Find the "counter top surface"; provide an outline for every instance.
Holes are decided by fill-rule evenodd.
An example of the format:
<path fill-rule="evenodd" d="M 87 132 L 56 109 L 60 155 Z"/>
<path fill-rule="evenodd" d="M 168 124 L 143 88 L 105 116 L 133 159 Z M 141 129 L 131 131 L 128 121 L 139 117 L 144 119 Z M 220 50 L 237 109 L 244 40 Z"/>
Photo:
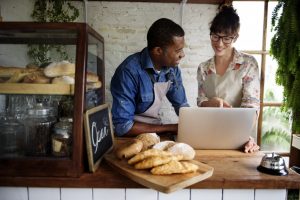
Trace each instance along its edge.
<path fill-rule="evenodd" d="M 193 185 L 189 188 L 231 188 L 240 189 L 245 188 L 268 189 L 278 189 L 282 188 L 295 189 L 300 189 L 300 175 L 299 175 L 289 169 L 289 176 L 275 176 L 261 173 L 256 169 L 264 155 L 262 152 L 259 152 L 248 154 L 235 150 L 197 150 L 197 152 L 195 160 L 197 160 L 213 167 L 214 169 L 213 175 L 209 178 Z M 79 178 L 32 177 L 0 177 L 0 186 L 19 186 L 42 187 L 77 187 L 83 188 L 87 187 L 98 188 L 141 188 L 143 186 L 116 172 L 103 160 L 95 173 L 85 173 Z"/>

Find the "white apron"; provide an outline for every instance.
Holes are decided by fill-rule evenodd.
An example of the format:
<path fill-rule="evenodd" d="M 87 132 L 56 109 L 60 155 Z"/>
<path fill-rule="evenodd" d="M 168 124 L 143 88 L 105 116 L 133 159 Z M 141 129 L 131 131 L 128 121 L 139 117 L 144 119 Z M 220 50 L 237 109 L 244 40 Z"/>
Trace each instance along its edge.
<path fill-rule="evenodd" d="M 134 116 L 134 120 L 138 122 L 142 122 L 152 124 L 161 124 L 161 119 L 159 115 L 159 111 L 161 107 L 163 98 L 165 97 L 170 87 L 171 83 L 171 81 L 167 81 L 169 82 L 155 82 L 153 86 L 154 88 L 154 101 L 152 105 L 144 112 L 140 114 L 138 114 Z"/>
<path fill-rule="evenodd" d="M 204 83 L 204 89 L 206 93 L 206 96 L 210 99 L 214 97 L 218 97 L 223 99 L 228 102 L 228 103 L 234 107 L 240 107 L 242 98 L 242 93 L 243 85 L 241 77 L 241 75 L 237 74 L 231 69 L 226 71 L 226 73 L 222 76 L 221 76 L 217 74 L 213 74 L 207 77 Z"/>

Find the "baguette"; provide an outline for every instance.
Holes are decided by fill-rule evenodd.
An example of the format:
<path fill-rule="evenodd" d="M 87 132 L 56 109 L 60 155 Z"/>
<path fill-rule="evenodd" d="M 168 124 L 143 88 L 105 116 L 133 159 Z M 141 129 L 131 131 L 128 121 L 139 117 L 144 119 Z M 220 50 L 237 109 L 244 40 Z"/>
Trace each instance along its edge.
<path fill-rule="evenodd" d="M 14 67 L 8 67 L 0 66 L 0 77 L 6 78 L 4 77 L 8 78 L 12 77 L 14 74 L 16 77 L 16 73 L 31 73 L 37 71 L 37 69 L 35 68 L 30 68 Z"/>

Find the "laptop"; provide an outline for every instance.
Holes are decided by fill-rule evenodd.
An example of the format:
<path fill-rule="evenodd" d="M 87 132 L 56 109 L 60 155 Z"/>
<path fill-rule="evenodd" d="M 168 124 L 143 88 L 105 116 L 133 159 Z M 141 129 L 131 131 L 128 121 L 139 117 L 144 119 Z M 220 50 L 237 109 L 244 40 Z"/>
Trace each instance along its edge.
<path fill-rule="evenodd" d="M 178 133 L 177 138 L 177 142 L 181 142 L 189 144 L 195 149 L 241 149 L 249 139 L 249 136 L 256 138 L 256 132 L 257 116 L 255 108 L 229 108 L 195 107 L 182 107 L 179 112 Z"/>

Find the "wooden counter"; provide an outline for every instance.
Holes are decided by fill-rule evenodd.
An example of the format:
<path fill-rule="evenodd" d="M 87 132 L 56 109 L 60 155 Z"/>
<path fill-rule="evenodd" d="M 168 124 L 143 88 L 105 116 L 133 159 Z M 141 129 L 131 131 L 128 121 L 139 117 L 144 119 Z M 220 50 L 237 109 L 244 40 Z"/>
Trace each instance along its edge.
<path fill-rule="evenodd" d="M 198 150 L 197 153 L 196 160 L 200 161 L 214 167 L 214 172 L 212 177 L 191 186 L 191 188 L 229 188 L 240 189 L 244 188 L 267 189 L 300 189 L 300 175 L 297 174 L 289 170 L 289 176 L 274 176 L 261 173 L 256 170 L 264 154 L 261 152 L 250 154 L 246 154 L 240 151 L 228 150 Z M 42 187 L 60 187 L 95 188 L 141 188 L 143 187 L 115 171 L 103 160 L 98 170 L 94 174 L 88 173 L 83 174 L 80 178 L 60 178 L 20 177 L 0 177 L 0 186 L 19 186 Z"/>

